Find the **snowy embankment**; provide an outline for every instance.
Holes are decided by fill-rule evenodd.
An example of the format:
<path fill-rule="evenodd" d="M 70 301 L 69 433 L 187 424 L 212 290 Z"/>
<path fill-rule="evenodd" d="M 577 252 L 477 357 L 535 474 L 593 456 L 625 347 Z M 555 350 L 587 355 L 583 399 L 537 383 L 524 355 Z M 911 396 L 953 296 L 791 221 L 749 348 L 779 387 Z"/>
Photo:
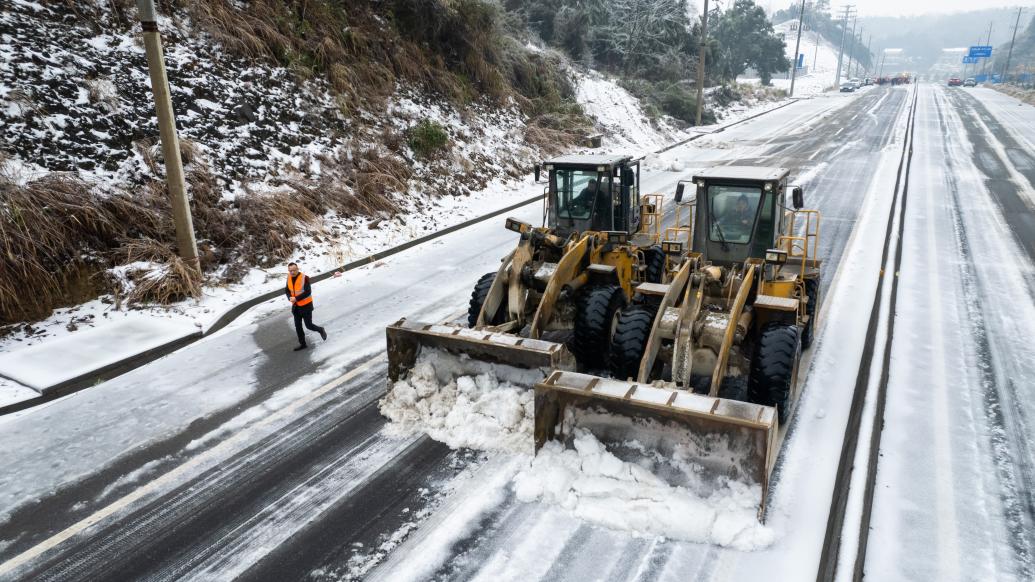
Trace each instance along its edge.
<path fill-rule="evenodd" d="M 577 76 L 577 98 L 587 114 L 597 120 L 597 128 L 602 134 L 602 147 L 609 152 L 618 152 L 642 155 L 661 148 L 692 135 L 692 131 L 679 129 L 670 118 L 662 118 L 653 122 L 647 117 L 639 100 L 618 84 L 617 80 L 597 72 L 590 71 Z"/>
<path fill-rule="evenodd" d="M 545 377 L 542 370 L 521 370 L 458 357 L 433 350 L 423 350 L 410 375 L 394 383 L 380 404 L 380 410 L 390 421 L 384 432 L 395 437 L 423 433 L 453 448 L 472 448 L 516 456 L 519 469 L 507 485 L 519 501 L 559 506 L 578 519 L 612 529 L 691 542 L 711 543 L 741 550 L 757 550 L 773 543 L 775 532 L 759 524 L 756 516 L 762 488 L 728 479 L 705 480 L 690 451 L 679 449 L 673 458 L 659 459 L 629 431 L 630 440 L 611 445 L 635 453 L 632 461 L 620 458 L 590 432 L 576 427 L 572 449 L 558 442 L 549 442 L 533 457 L 534 399 L 533 384 Z M 658 426 L 651 431 L 654 438 L 663 432 L 676 441 L 686 439 L 677 428 Z M 672 484 L 653 473 L 676 474 L 678 484 Z"/>

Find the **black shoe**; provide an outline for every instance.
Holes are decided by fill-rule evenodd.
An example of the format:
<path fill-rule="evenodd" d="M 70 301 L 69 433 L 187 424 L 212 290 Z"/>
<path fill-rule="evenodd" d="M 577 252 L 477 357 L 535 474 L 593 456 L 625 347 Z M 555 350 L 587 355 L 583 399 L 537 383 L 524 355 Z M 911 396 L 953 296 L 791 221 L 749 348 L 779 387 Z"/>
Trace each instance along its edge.
<path fill-rule="evenodd" d="M 321 328 L 319 332 L 323 341 L 325 341 L 327 338 L 327 334 L 325 329 Z"/>
<path fill-rule="evenodd" d="M 305 344 L 301 344 L 293 349 L 293 351 L 300 351 L 306 349 L 308 346 Z"/>

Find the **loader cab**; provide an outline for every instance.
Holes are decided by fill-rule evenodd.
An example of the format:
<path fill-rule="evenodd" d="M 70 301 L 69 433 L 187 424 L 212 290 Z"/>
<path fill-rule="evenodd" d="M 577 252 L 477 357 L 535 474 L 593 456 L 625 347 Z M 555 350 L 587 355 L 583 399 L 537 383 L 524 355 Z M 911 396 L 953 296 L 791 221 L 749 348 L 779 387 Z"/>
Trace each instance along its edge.
<path fill-rule="evenodd" d="M 545 173 L 548 179 L 545 224 L 560 236 L 567 236 L 574 232 L 597 231 L 620 231 L 632 234 L 638 230 L 640 220 L 639 161 L 627 156 L 582 155 L 568 155 L 545 161 L 536 171 Z"/>
<path fill-rule="evenodd" d="M 781 219 L 787 191 L 788 170 L 784 168 L 721 166 L 702 171 L 693 177 L 692 186 L 696 188 L 696 216 L 693 248 L 701 251 L 706 259 L 718 265 L 739 265 L 749 258 L 765 258 L 767 250 L 774 247 L 785 226 Z M 794 191 L 794 206 L 800 206 L 800 188 Z M 677 201 L 687 195 L 681 190 L 677 195 Z"/>

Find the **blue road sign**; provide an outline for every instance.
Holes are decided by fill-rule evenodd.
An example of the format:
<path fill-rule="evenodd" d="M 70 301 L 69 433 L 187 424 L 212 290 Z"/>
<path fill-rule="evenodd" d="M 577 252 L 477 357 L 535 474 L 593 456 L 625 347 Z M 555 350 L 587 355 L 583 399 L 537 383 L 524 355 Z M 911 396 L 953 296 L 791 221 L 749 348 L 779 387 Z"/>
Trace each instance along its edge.
<path fill-rule="evenodd" d="M 800 53 L 798 56 L 796 68 L 801 69 L 803 66 L 804 58 L 804 54 Z"/>
<path fill-rule="evenodd" d="M 968 57 L 991 57 L 993 48 L 994 47 L 985 45 L 986 46 L 973 46 L 969 47 Z"/>
<path fill-rule="evenodd" d="M 978 63 L 979 59 L 977 57 L 965 56 L 964 56 L 962 60 L 963 65 L 964 64 L 974 64 Z"/>

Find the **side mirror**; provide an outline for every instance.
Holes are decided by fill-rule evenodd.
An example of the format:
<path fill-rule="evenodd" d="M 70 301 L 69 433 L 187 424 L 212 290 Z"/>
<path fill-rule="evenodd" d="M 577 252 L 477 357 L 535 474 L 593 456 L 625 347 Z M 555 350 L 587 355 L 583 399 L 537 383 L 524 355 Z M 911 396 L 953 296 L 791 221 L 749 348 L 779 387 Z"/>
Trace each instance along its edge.
<path fill-rule="evenodd" d="M 803 208 L 804 204 L 804 200 L 803 191 L 800 186 L 796 186 L 792 188 L 792 203 L 793 207 L 797 210 Z"/>
<path fill-rule="evenodd" d="M 685 184 L 684 182 L 678 182 L 675 194 L 675 199 L 676 203 L 680 203 L 683 197 Z"/>
<path fill-rule="evenodd" d="M 541 168 L 539 164 L 535 164 L 534 169 L 534 180 L 535 182 L 539 182 L 540 178 Z"/>

